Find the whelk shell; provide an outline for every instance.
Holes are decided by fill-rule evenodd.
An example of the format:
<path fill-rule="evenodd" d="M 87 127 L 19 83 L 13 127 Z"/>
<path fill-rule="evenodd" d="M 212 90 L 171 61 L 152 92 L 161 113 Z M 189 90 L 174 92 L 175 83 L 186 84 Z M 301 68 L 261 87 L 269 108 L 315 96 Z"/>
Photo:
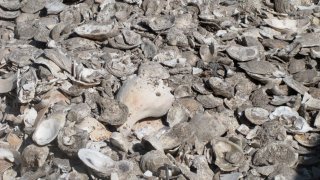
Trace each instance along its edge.
<path fill-rule="evenodd" d="M 174 100 L 174 96 L 170 92 L 170 88 L 165 85 L 162 80 L 158 79 L 153 79 L 145 77 L 133 76 L 125 82 L 123 86 L 120 89 L 117 95 L 117 99 L 128 107 L 129 113 L 128 120 L 120 127 L 120 131 L 126 130 L 130 131 L 133 125 L 138 121 L 144 118 L 149 117 L 160 117 L 166 114 L 172 104 Z M 153 102 L 157 102 L 156 104 Z"/>

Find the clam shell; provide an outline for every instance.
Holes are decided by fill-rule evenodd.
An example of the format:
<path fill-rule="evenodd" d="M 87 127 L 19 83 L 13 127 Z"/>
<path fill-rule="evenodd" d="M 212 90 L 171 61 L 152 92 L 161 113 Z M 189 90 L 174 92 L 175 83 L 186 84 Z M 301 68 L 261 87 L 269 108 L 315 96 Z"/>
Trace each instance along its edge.
<path fill-rule="evenodd" d="M 34 132 L 32 137 L 33 141 L 37 143 L 39 145 L 44 145 L 48 144 L 54 140 L 57 136 L 60 130 L 61 129 L 62 129 L 65 124 L 66 118 L 66 114 L 62 112 L 55 112 L 57 113 L 52 113 L 49 117 L 40 122 L 37 126 Z"/>
<path fill-rule="evenodd" d="M 260 125 L 269 120 L 269 112 L 266 110 L 262 108 L 256 107 L 252 107 L 254 108 L 247 108 L 245 111 L 245 115 L 248 120 L 252 123 L 258 125 Z"/>

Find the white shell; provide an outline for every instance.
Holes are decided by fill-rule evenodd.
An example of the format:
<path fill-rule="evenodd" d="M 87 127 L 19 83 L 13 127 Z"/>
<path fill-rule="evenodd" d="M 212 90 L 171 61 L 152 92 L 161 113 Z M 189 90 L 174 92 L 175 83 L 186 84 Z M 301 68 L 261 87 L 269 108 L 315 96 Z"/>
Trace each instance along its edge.
<path fill-rule="evenodd" d="M 48 118 L 40 122 L 34 132 L 32 138 L 38 145 L 44 145 L 48 144 L 54 140 L 57 136 L 61 128 L 63 128 L 66 120 L 66 114 L 62 112 L 58 112 L 51 114 Z"/>

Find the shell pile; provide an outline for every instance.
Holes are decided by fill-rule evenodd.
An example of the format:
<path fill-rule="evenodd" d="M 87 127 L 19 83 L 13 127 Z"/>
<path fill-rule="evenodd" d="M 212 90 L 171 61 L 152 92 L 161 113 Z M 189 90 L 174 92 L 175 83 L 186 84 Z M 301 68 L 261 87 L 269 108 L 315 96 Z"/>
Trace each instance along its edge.
<path fill-rule="evenodd" d="M 260 180 L 267 179 L 320 179 L 320 0 L 0 0 L 0 179 L 57 179 L 70 180 L 109 179 L 113 180 L 158 179 L 200 180 L 215 179 L 227 180 L 248 179 Z"/>

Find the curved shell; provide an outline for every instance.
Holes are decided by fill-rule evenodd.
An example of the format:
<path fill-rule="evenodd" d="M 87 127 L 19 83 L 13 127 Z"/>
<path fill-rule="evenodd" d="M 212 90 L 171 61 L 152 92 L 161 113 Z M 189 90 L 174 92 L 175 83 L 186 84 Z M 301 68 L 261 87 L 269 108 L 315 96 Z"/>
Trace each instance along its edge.
<path fill-rule="evenodd" d="M 48 118 L 40 122 L 36 128 L 34 133 L 33 134 L 32 138 L 34 142 L 35 142 L 39 145 L 44 145 L 48 144 L 54 140 L 57 136 L 60 130 L 61 129 L 62 129 L 65 124 L 66 118 L 66 114 L 61 112 L 58 112 L 51 114 Z"/>
<path fill-rule="evenodd" d="M 245 159 L 244 154 L 242 150 L 239 146 L 234 143 L 223 138 L 219 138 L 212 141 L 212 145 L 215 156 L 215 163 L 221 170 L 226 171 L 232 171 L 237 169 L 241 166 L 243 165 Z"/>
<path fill-rule="evenodd" d="M 254 108 L 247 108 L 245 111 L 245 115 L 248 120 L 252 123 L 258 125 L 260 125 L 269 120 L 269 112 L 266 110 L 262 108 L 256 107 L 252 107 Z"/>
<path fill-rule="evenodd" d="M 320 145 L 320 135 L 317 133 L 305 133 L 301 134 L 296 134 L 294 137 L 295 140 L 302 145 L 308 147 L 315 147 Z"/>

